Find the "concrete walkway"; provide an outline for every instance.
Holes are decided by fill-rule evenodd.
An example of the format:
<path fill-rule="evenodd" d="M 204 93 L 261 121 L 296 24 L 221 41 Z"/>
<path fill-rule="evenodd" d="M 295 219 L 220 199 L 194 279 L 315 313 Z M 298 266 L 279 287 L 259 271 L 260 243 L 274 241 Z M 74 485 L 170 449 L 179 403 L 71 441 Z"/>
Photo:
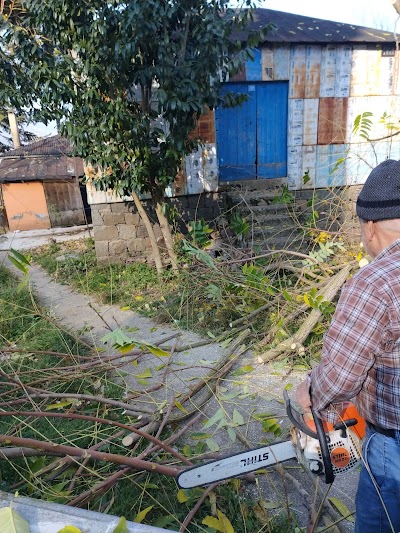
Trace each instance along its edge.
<path fill-rule="evenodd" d="M 81 332 L 90 343 L 104 350 L 105 345 L 100 339 L 111 330 L 119 328 L 132 338 L 163 346 L 175 344 L 176 350 L 170 358 L 158 358 L 148 353 L 140 358 L 138 366 L 127 365 L 121 378 L 125 383 L 127 391 L 147 389 L 162 382 L 164 386 L 153 392 L 142 395 L 133 408 L 147 412 L 161 411 L 191 390 L 196 382 L 204 377 L 217 362 L 231 354 L 231 346 L 213 343 L 197 347 L 190 347 L 204 340 L 198 335 L 169 326 L 156 324 L 150 320 L 128 310 L 122 310 L 117 306 L 100 304 L 94 298 L 76 293 L 69 288 L 54 281 L 38 267 L 32 266 L 30 270 L 31 283 L 41 305 L 49 309 L 52 314 L 65 327 L 76 332 Z M 284 428 L 289 426 L 282 401 L 282 389 L 286 386 L 295 386 L 304 376 L 300 373 L 287 373 L 287 369 L 258 364 L 253 354 L 248 352 L 241 355 L 231 372 L 220 384 L 220 393 L 205 405 L 197 407 L 203 415 L 202 421 L 192 431 L 202 431 L 202 424 L 221 407 L 225 410 L 227 418 L 233 418 L 234 409 L 239 411 L 246 423 L 240 429 L 254 448 L 263 441 L 274 442 L 273 435 L 262 432 L 260 422 L 254 421 L 254 413 L 273 413 Z M 358 473 L 354 471 L 337 478 L 329 495 L 339 498 L 350 510 L 354 509 L 354 495 Z M 261 479 L 260 483 L 265 499 L 272 501 L 282 496 L 277 486 L 283 482 L 272 472 Z M 234 443 L 228 438 L 227 427 L 223 427 L 212 436 L 220 449 L 220 455 L 242 450 L 243 446 L 238 441 Z M 306 524 L 307 514 L 298 491 L 289 484 L 287 488 L 292 506 L 300 524 Z M 288 465 L 295 469 L 290 472 L 307 488 L 309 481 L 293 460 Z M 151 375 L 145 386 L 139 383 L 136 376 L 150 369 Z M 241 375 L 236 372 L 245 366 L 251 366 L 254 371 Z M 353 532 L 353 525 L 347 521 L 343 529 L 349 533 Z M 161 363 L 165 364 L 168 359 L 169 371 L 166 376 L 164 369 L 160 369 Z M 257 490 L 250 487 L 250 497 L 259 498 Z M 2 251 L 0 259 L 10 266 Z M 113 353 L 113 347 L 107 346 L 108 353 Z M 183 351 L 178 351 L 181 346 L 188 347 Z"/>
<path fill-rule="evenodd" d="M 27 250 L 54 242 L 63 242 L 67 240 L 87 238 L 92 237 L 92 225 L 79 226 L 75 226 L 64 228 L 54 228 L 39 230 L 19 231 L 13 231 L 0 235 L 0 251 L 7 251 L 12 248 L 18 250 Z"/>

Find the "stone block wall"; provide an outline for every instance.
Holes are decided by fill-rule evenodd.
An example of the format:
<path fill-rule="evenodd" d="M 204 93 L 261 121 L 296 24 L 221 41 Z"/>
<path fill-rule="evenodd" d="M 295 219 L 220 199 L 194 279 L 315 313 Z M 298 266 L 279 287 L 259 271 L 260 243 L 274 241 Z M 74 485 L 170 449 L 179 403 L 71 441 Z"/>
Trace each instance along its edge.
<path fill-rule="evenodd" d="M 96 204 L 91 204 L 93 229 L 97 260 L 98 264 L 103 265 L 114 263 L 124 263 L 142 260 L 151 260 L 152 253 L 150 240 L 143 222 L 136 209 L 134 202 L 120 202 Z M 226 211 L 225 193 L 204 193 L 199 195 L 184 196 L 166 199 L 171 207 L 175 207 L 180 216 L 175 219 L 178 229 L 183 233 L 187 232 L 186 224 L 192 220 L 204 219 L 212 226 L 213 222 Z M 152 222 L 157 240 L 162 238 L 161 231 L 154 210 L 147 202 L 142 202 Z"/>

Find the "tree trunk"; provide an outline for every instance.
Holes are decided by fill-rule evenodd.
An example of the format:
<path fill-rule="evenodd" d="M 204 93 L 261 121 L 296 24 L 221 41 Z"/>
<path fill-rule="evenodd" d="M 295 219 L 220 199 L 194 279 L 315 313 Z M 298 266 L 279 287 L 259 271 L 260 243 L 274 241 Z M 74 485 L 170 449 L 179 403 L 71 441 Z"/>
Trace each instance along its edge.
<path fill-rule="evenodd" d="M 392 3 L 394 8 L 399 15 L 400 15 L 400 0 L 392 0 Z"/>
<path fill-rule="evenodd" d="M 174 244 L 172 235 L 168 220 L 164 213 L 162 203 L 159 199 L 155 204 L 155 208 L 160 227 L 164 240 L 167 251 L 171 261 L 171 265 L 173 270 L 178 270 L 178 263 L 176 255 L 174 249 Z"/>
<path fill-rule="evenodd" d="M 21 145 L 19 133 L 18 126 L 15 114 L 12 110 L 8 110 L 8 117 L 10 128 L 11 133 L 13 141 L 13 145 L 14 149 L 19 148 Z"/>
<path fill-rule="evenodd" d="M 153 228 L 152 224 L 137 194 L 132 191 L 131 194 L 132 197 L 139 214 L 143 221 L 147 230 L 150 239 L 155 262 L 156 267 L 158 274 L 161 274 L 164 270 L 160 253 L 155 234 Z"/>

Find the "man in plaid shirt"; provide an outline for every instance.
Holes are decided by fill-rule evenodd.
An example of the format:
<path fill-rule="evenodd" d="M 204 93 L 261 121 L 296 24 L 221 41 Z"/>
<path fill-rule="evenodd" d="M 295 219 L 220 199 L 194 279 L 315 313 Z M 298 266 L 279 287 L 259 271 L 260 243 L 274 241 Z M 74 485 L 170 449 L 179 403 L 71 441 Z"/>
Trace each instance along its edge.
<path fill-rule="evenodd" d="M 363 449 L 363 462 L 356 499 L 356 533 L 398 533 L 400 529 L 400 161 L 387 160 L 376 167 L 369 176 L 359 195 L 356 208 L 360 221 L 363 247 L 374 260 L 359 271 L 344 286 L 330 327 L 324 338 L 322 361 L 309 375 L 307 380 L 299 385 L 296 393 L 299 404 L 307 411 L 311 405 L 324 418 L 334 423 L 338 420 L 335 404 L 354 398 L 359 412 L 367 422 L 367 431 Z"/>

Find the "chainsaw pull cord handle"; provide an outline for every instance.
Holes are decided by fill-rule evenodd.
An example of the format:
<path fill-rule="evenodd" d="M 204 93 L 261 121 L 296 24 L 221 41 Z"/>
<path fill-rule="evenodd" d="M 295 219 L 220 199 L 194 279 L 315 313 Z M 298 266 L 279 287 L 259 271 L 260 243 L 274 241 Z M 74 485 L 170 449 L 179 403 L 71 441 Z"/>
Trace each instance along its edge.
<path fill-rule="evenodd" d="M 305 424 L 302 414 L 292 407 L 287 391 L 285 389 L 283 392 L 287 414 L 289 419 L 293 424 L 294 426 L 307 435 L 319 441 L 322 459 L 324 467 L 325 477 L 325 482 L 330 485 L 334 480 L 334 476 L 325 430 L 324 432 L 322 420 L 318 417 L 316 412 L 311 407 L 311 412 L 313 417 L 316 429 L 316 433 Z"/>

